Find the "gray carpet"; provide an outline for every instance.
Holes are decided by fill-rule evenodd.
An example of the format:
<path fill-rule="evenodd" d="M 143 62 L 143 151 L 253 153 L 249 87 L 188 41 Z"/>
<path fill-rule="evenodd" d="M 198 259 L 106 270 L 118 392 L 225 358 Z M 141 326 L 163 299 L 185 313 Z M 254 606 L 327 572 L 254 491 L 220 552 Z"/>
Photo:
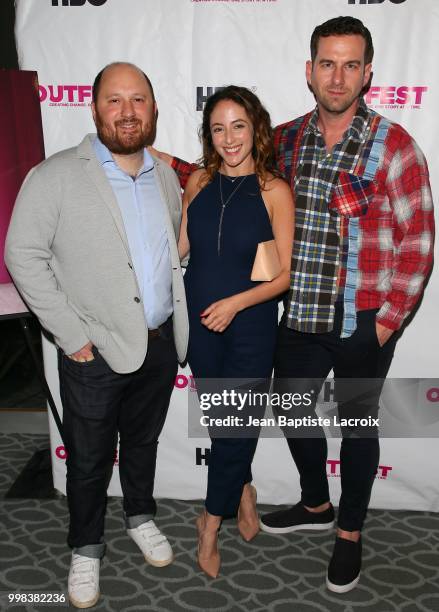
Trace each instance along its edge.
<path fill-rule="evenodd" d="M 159 500 L 157 522 L 171 541 L 176 557 L 175 563 L 165 568 L 154 568 L 145 564 L 139 551 L 124 532 L 120 498 L 110 498 L 108 506 L 106 525 L 107 553 L 101 568 L 101 598 L 94 610 L 134 612 L 141 611 L 175 612 L 179 611 L 284 612 L 355 612 L 359 611 L 388 612 L 439 612 L 439 514 L 370 510 L 364 532 L 363 570 L 359 587 L 345 595 L 330 594 L 324 586 L 326 567 L 333 545 L 333 534 L 291 534 L 287 536 L 273 536 L 261 533 L 252 543 L 246 544 L 240 538 L 234 521 L 224 522 L 220 535 L 222 563 L 220 578 L 211 581 L 197 569 L 195 562 L 196 533 L 194 521 L 202 506 L 201 502 L 185 502 L 173 500 Z M 37 590 L 46 592 L 65 591 L 71 553 L 65 544 L 68 516 L 65 497 L 51 500 L 4 500 L 4 495 L 34 452 L 48 446 L 47 436 L 19 434 L 0 434 L 0 591 Z M 40 606 L 11 608 L 11 610 L 48 610 Z M 260 512 L 272 510 L 271 506 L 260 506 Z M 52 610 L 66 610 L 56 605 Z"/>

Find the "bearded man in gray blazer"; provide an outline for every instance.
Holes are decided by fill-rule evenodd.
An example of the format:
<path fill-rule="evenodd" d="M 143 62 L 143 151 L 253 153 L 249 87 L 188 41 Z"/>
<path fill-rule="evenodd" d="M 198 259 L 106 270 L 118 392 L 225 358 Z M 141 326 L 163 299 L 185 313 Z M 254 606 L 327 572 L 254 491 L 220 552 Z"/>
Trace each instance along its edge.
<path fill-rule="evenodd" d="M 153 522 L 156 509 L 153 492 L 158 437 L 164 423 L 177 370 L 177 360 L 185 359 L 188 337 L 186 303 L 176 242 L 180 223 L 180 187 L 172 169 L 148 154 L 145 148 L 154 140 L 157 112 L 153 89 L 148 77 L 135 65 L 117 62 L 104 68 L 94 81 L 92 111 L 98 134 L 86 136 L 79 146 L 57 153 L 28 173 L 15 205 L 6 243 L 6 262 L 20 292 L 45 329 L 52 333 L 58 348 L 64 434 L 67 448 L 67 493 L 70 516 L 68 542 L 73 550 L 68 585 L 70 601 L 79 608 L 93 607 L 99 597 L 99 564 L 105 550 L 103 535 L 107 485 L 111 476 L 118 434 L 120 438 L 119 467 L 127 532 L 138 545 L 148 563 L 161 567 L 173 562 L 172 548 Z"/>

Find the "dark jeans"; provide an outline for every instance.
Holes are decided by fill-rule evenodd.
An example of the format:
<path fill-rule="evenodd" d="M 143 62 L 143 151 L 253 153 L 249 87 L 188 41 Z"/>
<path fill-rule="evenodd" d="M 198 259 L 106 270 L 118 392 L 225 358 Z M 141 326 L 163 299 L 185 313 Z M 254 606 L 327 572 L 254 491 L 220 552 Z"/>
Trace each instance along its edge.
<path fill-rule="evenodd" d="M 169 334 L 149 339 L 148 351 L 144 363 L 137 371 L 127 374 L 119 374 L 112 371 L 94 346 L 93 351 L 95 357 L 93 361 L 81 363 L 75 362 L 59 351 L 59 369 L 61 397 L 63 405 L 63 421 L 67 451 L 67 494 L 70 517 L 68 544 L 78 552 L 90 556 L 101 556 L 104 552 L 103 538 L 106 503 L 106 492 L 112 472 L 116 449 L 118 433 L 120 438 L 119 469 L 125 516 L 129 518 L 144 515 L 151 519 L 157 510 L 153 494 L 158 438 L 164 424 L 177 371 L 177 357 L 169 321 Z"/>
<path fill-rule="evenodd" d="M 375 378 L 384 380 L 389 369 L 399 334 L 395 332 L 381 348 L 376 337 L 375 324 L 376 310 L 361 311 L 357 313 L 357 328 L 350 338 L 340 339 L 340 333 L 343 310 L 337 305 L 333 331 L 327 333 L 317 334 L 297 332 L 286 327 L 283 320 L 279 326 L 274 371 L 277 387 L 284 391 L 284 379 L 307 379 L 315 390 L 314 395 L 316 397 L 329 373 L 333 369 L 335 379 L 364 378 L 370 379 Z M 339 506 L 338 525 L 342 530 L 353 531 L 361 529 L 366 515 L 371 491 L 379 461 L 379 441 L 376 433 L 370 437 L 362 438 L 343 436 L 340 453 L 341 483 L 342 491 Z M 330 500 L 326 471 L 327 443 L 322 429 L 315 428 L 313 437 L 287 437 L 288 445 L 299 472 L 302 493 L 301 500 L 305 506 L 315 507 Z M 356 406 L 338 404 L 340 416 L 356 416 Z M 382 385 L 379 381 L 375 387 L 375 409 L 369 405 L 369 412 L 377 414 L 379 397 Z"/>

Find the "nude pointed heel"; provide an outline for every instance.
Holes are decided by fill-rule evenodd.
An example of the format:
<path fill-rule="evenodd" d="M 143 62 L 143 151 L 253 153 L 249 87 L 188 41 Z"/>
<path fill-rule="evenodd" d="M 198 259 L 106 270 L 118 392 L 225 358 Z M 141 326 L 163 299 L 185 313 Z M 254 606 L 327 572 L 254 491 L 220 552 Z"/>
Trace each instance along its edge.
<path fill-rule="evenodd" d="M 208 576 L 212 578 L 217 578 L 220 568 L 221 561 L 219 552 L 218 551 L 218 534 L 221 524 L 215 529 L 206 530 L 207 516 L 207 511 L 205 511 L 197 518 L 196 522 L 198 533 L 198 544 L 197 559 L 200 569 Z"/>
<path fill-rule="evenodd" d="M 252 485 L 248 484 L 243 487 L 248 487 L 248 491 L 243 494 L 238 511 L 238 529 L 242 537 L 246 542 L 250 542 L 258 533 L 260 529 L 259 523 L 259 519 L 256 506 L 257 498 L 257 493 L 256 488 Z"/>

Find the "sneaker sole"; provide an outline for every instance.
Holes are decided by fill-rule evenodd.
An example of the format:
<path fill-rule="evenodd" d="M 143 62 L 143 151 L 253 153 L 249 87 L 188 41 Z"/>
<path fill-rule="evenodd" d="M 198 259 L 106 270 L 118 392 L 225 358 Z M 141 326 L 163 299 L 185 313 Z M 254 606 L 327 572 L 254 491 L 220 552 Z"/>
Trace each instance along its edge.
<path fill-rule="evenodd" d="M 329 578 L 326 576 L 326 585 L 328 590 L 335 593 L 341 594 L 346 593 L 350 591 L 355 588 L 359 581 L 360 577 L 360 572 L 357 577 L 351 582 L 347 584 L 343 585 L 338 585 L 330 582 Z"/>
<path fill-rule="evenodd" d="M 77 608 L 82 609 L 93 607 L 98 601 L 100 596 L 100 593 L 98 593 L 95 598 L 92 599 L 85 602 L 81 602 L 77 600 L 69 594 L 69 600 L 72 605 Z"/>
<path fill-rule="evenodd" d="M 260 519 L 260 526 L 261 530 L 267 533 L 278 534 L 282 534 L 289 533 L 301 530 L 322 531 L 330 529 L 334 527 L 335 520 L 327 523 L 311 524 L 303 524 L 291 526 L 283 527 L 272 527 L 265 525 Z"/>
<path fill-rule="evenodd" d="M 171 564 L 174 560 L 174 556 L 173 554 L 170 558 L 163 560 L 157 560 L 150 557 L 144 554 L 144 558 L 147 563 L 155 567 L 164 567 Z"/>

